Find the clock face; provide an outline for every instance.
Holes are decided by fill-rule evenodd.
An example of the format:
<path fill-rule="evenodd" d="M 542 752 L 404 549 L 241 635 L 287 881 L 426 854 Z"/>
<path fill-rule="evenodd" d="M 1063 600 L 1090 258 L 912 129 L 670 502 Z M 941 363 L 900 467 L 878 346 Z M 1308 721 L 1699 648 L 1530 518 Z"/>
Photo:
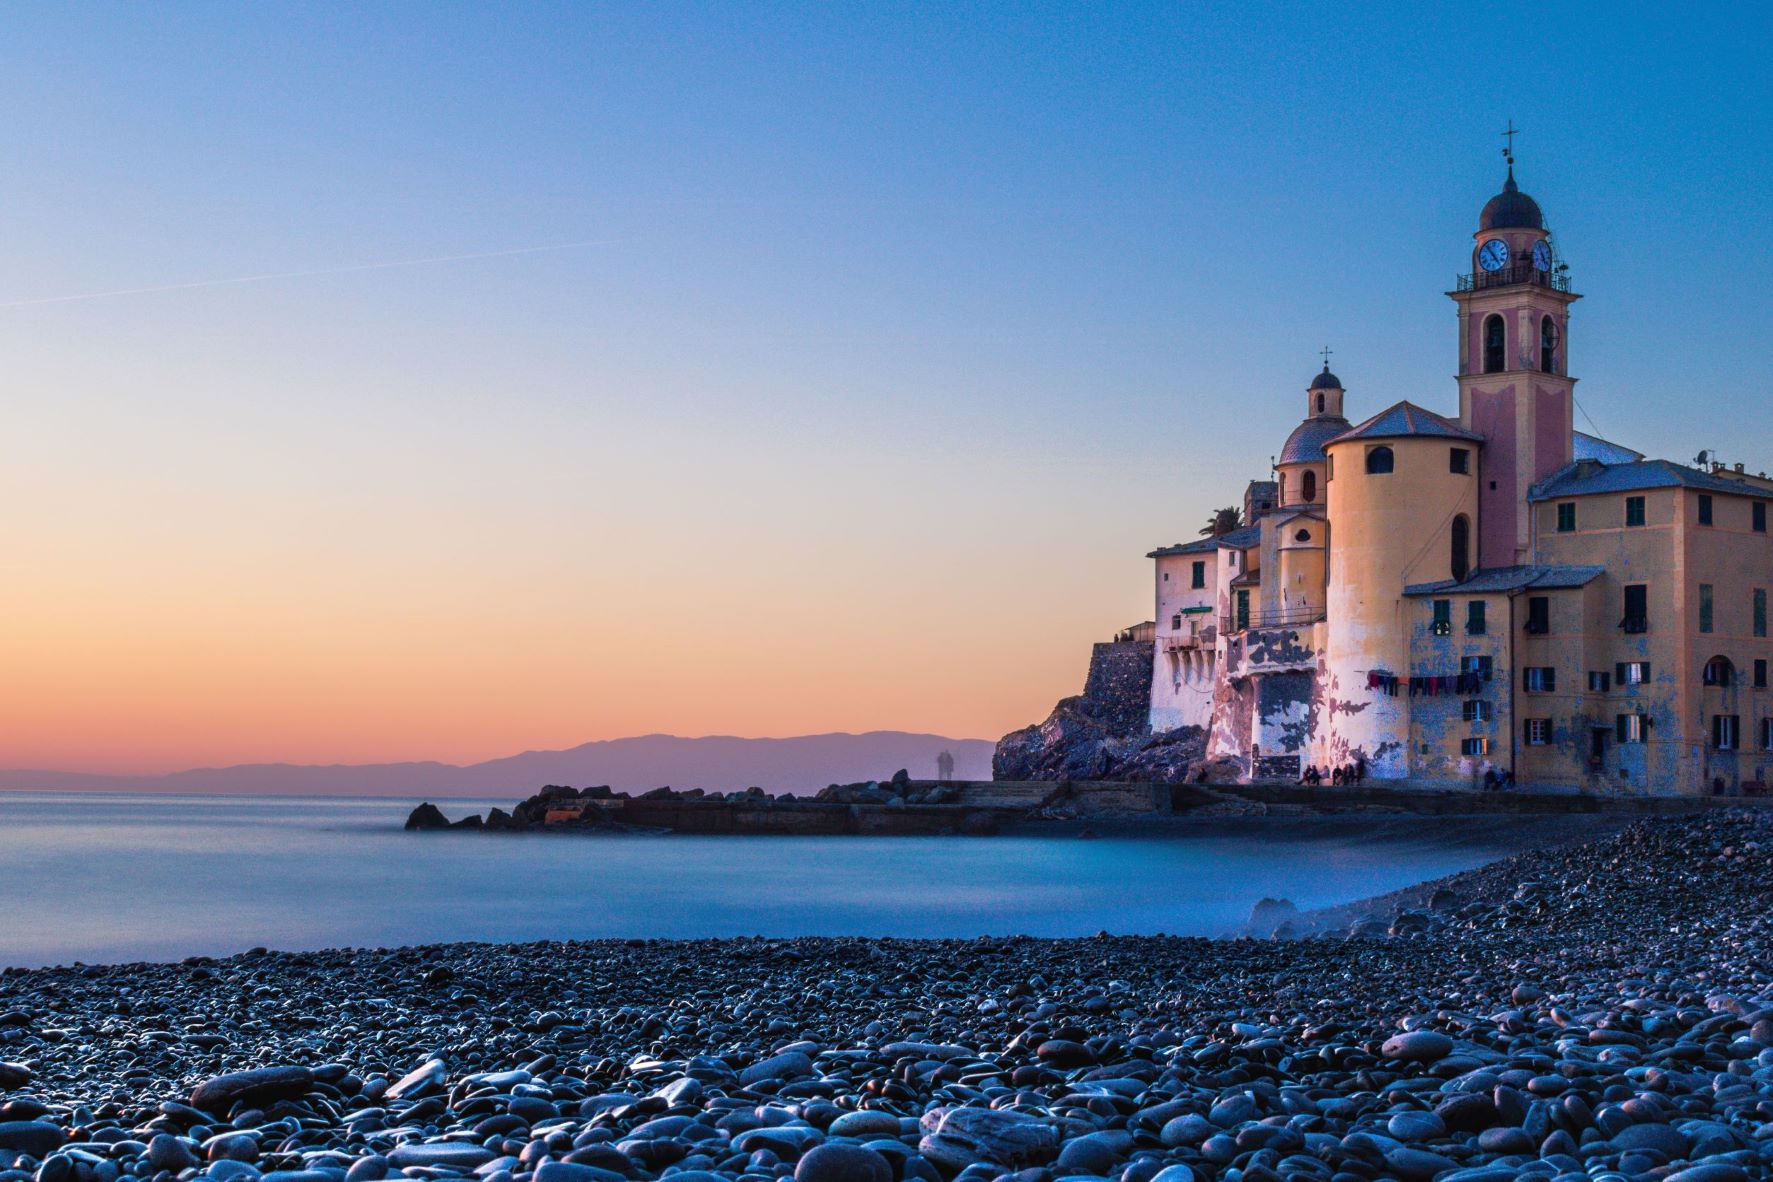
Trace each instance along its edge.
<path fill-rule="evenodd" d="M 1552 253 L 1548 243 L 1542 240 L 1534 244 L 1532 252 L 1532 260 L 1537 270 L 1541 272 L 1549 272 L 1552 264 Z"/>
<path fill-rule="evenodd" d="M 1484 270 L 1493 272 L 1501 269 L 1509 263 L 1510 251 L 1505 241 L 1498 239 L 1491 239 L 1482 244 L 1478 253 L 1479 263 Z"/>

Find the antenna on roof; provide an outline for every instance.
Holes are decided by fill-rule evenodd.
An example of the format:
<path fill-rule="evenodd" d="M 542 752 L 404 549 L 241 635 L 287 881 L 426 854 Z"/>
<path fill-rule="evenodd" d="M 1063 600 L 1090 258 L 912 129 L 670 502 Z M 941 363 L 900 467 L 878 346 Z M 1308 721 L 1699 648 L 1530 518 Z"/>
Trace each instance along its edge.
<path fill-rule="evenodd" d="M 1708 449 L 1702 449 L 1695 458 L 1694 463 L 1696 467 L 1703 468 L 1707 465 L 1714 453 Z"/>

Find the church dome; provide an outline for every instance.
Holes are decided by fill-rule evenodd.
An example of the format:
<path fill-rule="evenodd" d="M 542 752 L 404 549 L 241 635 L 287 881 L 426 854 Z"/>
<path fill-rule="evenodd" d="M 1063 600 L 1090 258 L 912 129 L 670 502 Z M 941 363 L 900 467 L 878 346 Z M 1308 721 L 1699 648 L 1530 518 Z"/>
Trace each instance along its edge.
<path fill-rule="evenodd" d="M 1325 458 L 1324 444 L 1336 436 L 1350 430 L 1350 424 L 1344 416 L 1327 416 L 1307 418 L 1290 434 L 1276 462 L 1277 466 L 1300 463 L 1323 462 Z"/>
<path fill-rule="evenodd" d="M 1503 190 L 1485 205 L 1480 216 L 1480 231 L 1507 229 L 1544 229 L 1542 212 L 1534 199 L 1520 191 L 1513 176 L 1511 164 Z"/>
<path fill-rule="evenodd" d="M 1343 389 L 1339 379 L 1329 371 L 1326 365 L 1323 371 L 1314 378 L 1309 387 L 1310 390 L 1327 389 Z"/>

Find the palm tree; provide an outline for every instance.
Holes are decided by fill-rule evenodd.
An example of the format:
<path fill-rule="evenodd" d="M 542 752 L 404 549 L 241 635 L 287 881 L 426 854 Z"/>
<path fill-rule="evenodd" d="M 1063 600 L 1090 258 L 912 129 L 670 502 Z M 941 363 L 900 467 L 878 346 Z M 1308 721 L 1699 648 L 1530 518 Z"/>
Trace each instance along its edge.
<path fill-rule="evenodd" d="M 1220 536 L 1234 531 L 1242 527 L 1243 523 L 1241 510 L 1236 505 L 1215 510 L 1207 525 L 1199 531 L 1202 536 Z"/>

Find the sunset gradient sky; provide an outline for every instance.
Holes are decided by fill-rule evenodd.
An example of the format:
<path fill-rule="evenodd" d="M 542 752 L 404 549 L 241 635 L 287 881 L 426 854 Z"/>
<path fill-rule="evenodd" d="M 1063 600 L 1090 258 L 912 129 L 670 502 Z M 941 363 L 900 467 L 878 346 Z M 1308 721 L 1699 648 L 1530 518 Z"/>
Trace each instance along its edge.
<path fill-rule="evenodd" d="M 1518 123 L 1521 184 L 1544 205 L 1583 293 L 1571 335 L 1579 402 L 1605 435 L 1679 459 L 1709 447 L 1758 469 L 1773 466 L 1767 392 L 1773 119 L 1765 11 L 1549 6 L 1269 6 L 1219 5 L 41 5 L 9 7 L 0 46 L 0 613 L 0 766 L 141 772 L 252 760 L 471 759 L 651 731 L 760 735 L 893 728 L 995 738 L 1080 687 L 1088 643 L 1151 613 L 1147 549 L 1181 539 L 1269 467 L 1327 341 L 1356 419 L 1400 398 L 1454 407 L 1451 279 L 1464 266 L 1478 208 L 1501 182 L 1500 128 Z M 498 256 L 366 270 L 366 265 L 468 254 Z"/>

